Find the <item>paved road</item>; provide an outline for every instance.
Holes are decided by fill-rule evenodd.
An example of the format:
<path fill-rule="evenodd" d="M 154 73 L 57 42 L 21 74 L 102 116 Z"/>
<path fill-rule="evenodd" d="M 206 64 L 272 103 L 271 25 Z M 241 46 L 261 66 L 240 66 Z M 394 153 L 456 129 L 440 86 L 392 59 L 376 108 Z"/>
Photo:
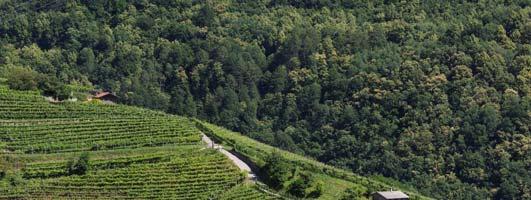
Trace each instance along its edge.
<path fill-rule="evenodd" d="M 247 178 L 252 181 L 256 181 L 256 176 L 249 166 L 244 162 L 233 154 L 226 150 L 222 148 L 222 146 L 218 144 L 216 144 L 207 136 L 203 134 L 202 137 L 202 141 L 205 142 L 208 148 L 212 148 L 216 149 L 233 161 L 233 162 L 240 170 L 245 171 L 249 174 Z"/>

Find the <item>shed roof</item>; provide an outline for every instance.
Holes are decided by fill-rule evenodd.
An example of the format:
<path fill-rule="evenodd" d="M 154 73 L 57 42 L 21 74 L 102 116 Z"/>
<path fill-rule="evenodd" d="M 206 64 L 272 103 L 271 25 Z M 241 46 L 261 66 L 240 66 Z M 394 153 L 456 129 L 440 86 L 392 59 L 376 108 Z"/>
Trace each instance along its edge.
<path fill-rule="evenodd" d="M 107 92 L 100 92 L 102 93 L 98 93 L 93 97 L 98 98 L 99 98 L 109 95 L 116 96 L 111 93 Z"/>
<path fill-rule="evenodd" d="M 410 198 L 406 194 L 400 191 L 385 191 L 381 192 L 377 192 L 378 194 L 387 199 L 395 199 Z"/>

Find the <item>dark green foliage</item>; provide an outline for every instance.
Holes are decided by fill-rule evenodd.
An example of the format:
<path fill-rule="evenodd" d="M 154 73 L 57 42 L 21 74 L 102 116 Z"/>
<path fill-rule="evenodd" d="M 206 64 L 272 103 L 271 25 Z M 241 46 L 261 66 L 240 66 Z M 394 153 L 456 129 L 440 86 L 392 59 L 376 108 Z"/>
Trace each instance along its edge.
<path fill-rule="evenodd" d="M 317 181 L 312 173 L 305 171 L 300 171 L 294 168 L 292 163 L 291 165 L 288 160 L 284 159 L 279 152 L 274 151 L 273 153 L 266 158 L 264 166 L 261 169 L 262 177 L 264 177 L 267 184 L 274 188 L 279 190 L 284 188 L 290 194 L 296 197 L 303 198 L 315 198 L 319 197 L 322 193 L 323 182 Z"/>
<path fill-rule="evenodd" d="M 56 77 L 52 76 L 41 75 L 39 79 L 38 87 L 41 91 L 43 95 L 48 96 L 55 98 L 59 100 L 64 100 L 69 98 L 71 92 L 63 83 L 59 81 Z"/>
<path fill-rule="evenodd" d="M 293 168 L 287 161 L 282 158 L 281 154 L 277 152 L 273 152 L 265 161 L 265 165 L 262 167 L 261 171 L 265 176 L 267 184 L 277 189 L 282 189 L 287 181 L 293 176 L 293 171 L 292 173 Z"/>
<path fill-rule="evenodd" d="M 55 82 L 90 82 L 97 87 L 117 93 L 122 103 L 147 107 L 204 119 L 288 150 L 305 154 L 326 163 L 348 168 L 359 174 L 380 174 L 416 186 L 421 193 L 441 199 L 466 199 L 470 197 L 508 199 L 530 190 L 528 184 L 516 184 L 526 182 L 503 173 L 510 169 L 507 164 L 522 165 L 530 158 L 527 149 L 531 135 L 529 111 L 531 107 L 531 54 L 529 14 L 529 1 L 344 1 L 335 0 L 295 1 L 125 1 L 72 1 L 62 6 L 36 10 L 36 2 L 18 6 L 8 2 L 0 5 L 5 20 L 0 21 L 0 66 L 26 66 L 39 73 L 57 77 L 46 87 L 59 97 L 65 94 Z M 15 88 L 34 89 L 39 85 L 31 73 L 23 72 L 14 79 L 4 75 Z"/>
<path fill-rule="evenodd" d="M 79 53 L 77 64 L 78 67 L 80 72 L 87 73 L 91 73 L 95 72 L 96 68 L 97 68 L 96 64 L 96 59 L 94 54 L 93 49 L 85 47 L 87 48 L 83 48 Z"/>
<path fill-rule="evenodd" d="M 215 12 L 213 8 L 212 2 L 209 0 L 205 0 L 202 2 L 205 2 L 195 17 L 195 19 L 196 25 L 201 26 L 210 26 L 214 23 L 215 17 Z"/>
<path fill-rule="evenodd" d="M 18 173 L 7 173 L 5 176 L 7 181 L 9 184 L 9 185 L 13 187 L 22 186 L 25 184 L 25 181 L 22 176 Z"/>
<path fill-rule="evenodd" d="M 500 190 L 497 194 L 496 198 L 503 199 L 526 199 L 531 198 L 531 194 L 529 194 L 529 186 L 531 183 L 531 176 L 529 173 L 529 164 L 518 162 L 508 162 L 510 163 L 505 163 L 505 167 L 501 169 L 501 179 Z"/>
<path fill-rule="evenodd" d="M 70 160 L 67 162 L 66 169 L 66 173 L 69 175 L 82 175 L 86 174 L 89 169 L 89 156 L 87 152 L 83 152 L 78 158 L 74 160 Z"/>
<path fill-rule="evenodd" d="M 305 190 L 307 187 L 307 183 L 305 183 L 303 179 L 299 178 L 298 178 L 290 184 L 288 191 L 291 194 L 297 197 L 299 197 L 301 198 L 306 196 L 306 192 Z"/>
<path fill-rule="evenodd" d="M 316 198 L 320 196 L 323 191 L 322 190 L 322 183 L 315 180 L 315 179 L 312 173 L 305 172 L 303 171 L 304 172 L 299 172 L 296 178 L 291 183 L 289 186 L 288 191 L 291 195 L 301 198 Z"/>
<path fill-rule="evenodd" d="M 324 183 L 319 181 L 313 180 L 312 181 L 310 184 L 311 184 L 311 188 L 306 190 L 309 190 L 307 197 L 313 198 L 317 198 L 321 196 L 324 192 L 323 189 Z"/>

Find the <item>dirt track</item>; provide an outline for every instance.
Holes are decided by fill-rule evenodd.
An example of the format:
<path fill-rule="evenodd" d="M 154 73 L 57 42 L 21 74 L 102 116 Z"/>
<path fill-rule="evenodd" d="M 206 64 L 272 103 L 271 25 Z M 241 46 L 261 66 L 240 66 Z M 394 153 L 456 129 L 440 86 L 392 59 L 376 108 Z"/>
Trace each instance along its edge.
<path fill-rule="evenodd" d="M 232 160 L 235 165 L 243 171 L 246 171 L 248 174 L 248 179 L 252 181 L 256 181 L 256 176 L 249 166 L 249 165 L 244 162 L 236 156 L 228 151 L 222 148 L 222 146 L 214 143 L 209 137 L 203 134 L 202 137 L 202 141 L 205 142 L 208 148 L 212 148 L 216 149 L 225 155 L 230 159 Z"/>

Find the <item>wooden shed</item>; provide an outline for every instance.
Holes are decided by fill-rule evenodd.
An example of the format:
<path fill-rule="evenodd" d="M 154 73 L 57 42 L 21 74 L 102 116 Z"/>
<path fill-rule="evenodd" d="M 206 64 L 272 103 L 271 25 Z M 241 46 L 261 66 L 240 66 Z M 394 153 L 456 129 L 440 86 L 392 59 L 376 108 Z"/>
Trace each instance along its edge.
<path fill-rule="evenodd" d="M 98 99 L 102 101 L 110 103 L 114 103 L 118 101 L 118 97 L 115 95 L 109 92 L 100 92 L 96 94 L 95 94 L 93 98 L 96 99 Z"/>
<path fill-rule="evenodd" d="M 409 198 L 409 196 L 404 193 L 400 191 L 383 191 L 381 192 L 377 192 L 373 193 L 373 200 L 408 200 Z"/>

